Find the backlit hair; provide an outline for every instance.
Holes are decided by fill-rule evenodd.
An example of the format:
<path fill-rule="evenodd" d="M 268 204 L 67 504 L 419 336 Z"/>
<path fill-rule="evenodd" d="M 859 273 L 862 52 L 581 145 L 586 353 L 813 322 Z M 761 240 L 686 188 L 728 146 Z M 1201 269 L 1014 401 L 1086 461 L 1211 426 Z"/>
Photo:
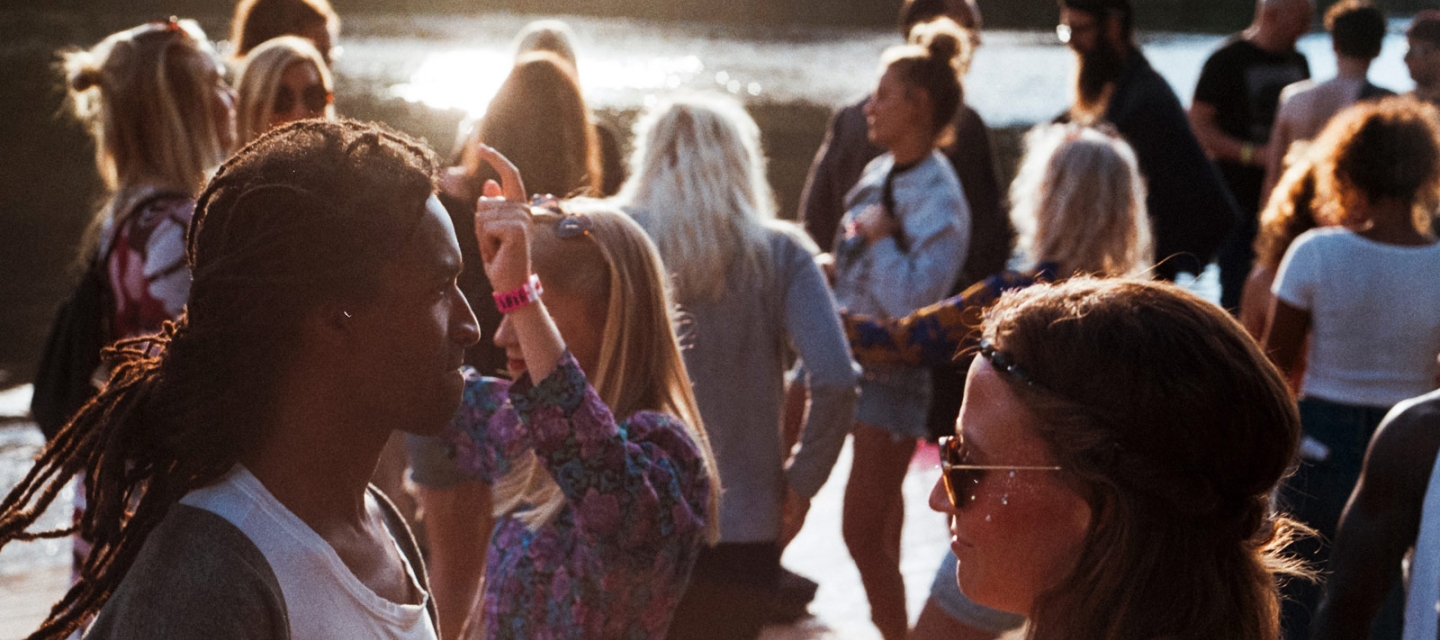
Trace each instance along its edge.
<path fill-rule="evenodd" d="M 618 422 L 640 411 L 664 412 L 680 419 L 700 452 L 711 489 L 706 517 L 707 541 L 716 542 L 719 535 L 720 478 L 675 334 L 673 306 L 659 253 L 642 228 L 626 215 L 599 201 L 581 199 L 564 202 L 565 211 L 585 215 L 593 225 L 588 235 L 561 240 L 553 230 L 562 217 L 548 214 L 535 216 L 531 236 L 533 269 L 545 284 L 546 296 L 578 296 L 590 302 L 596 319 L 604 318 L 598 370 L 584 372 Z M 511 514 L 535 530 L 554 519 L 565 507 L 565 496 L 532 452 L 517 460 L 511 470 L 494 484 L 494 514 L 500 518 Z M 517 513 L 522 504 L 534 507 Z"/>
<path fill-rule="evenodd" d="M 275 99 L 284 73 L 294 64 L 310 64 L 316 69 L 322 85 L 327 92 L 333 91 L 332 75 L 322 56 L 310 41 L 297 36 L 282 36 L 267 41 L 254 49 L 244 58 L 237 76 L 238 107 L 237 112 L 237 135 L 241 144 L 247 143 L 268 129 L 273 115 Z M 322 112 L 325 119 L 335 118 L 334 104 L 327 104 Z"/>
<path fill-rule="evenodd" d="M 566 22 L 556 19 L 544 19 L 528 23 L 516 36 L 514 47 L 516 56 L 537 52 L 552 52 L 573 67 L 577 66 L 577 58 L 574 47 L 575 34 Z"/>
<path fill-rule="evenodd" d="M 476 194 L 484 180 L 497 178 L 492 169 L 480 161 L 474 147 L 482 142 L 510 159 L 525 178 L 526 186 L 534 193 L 562 196 L 600 194 L 602 176 L 600 152 L 597 134 L 572 66 L 552 52 L 533 52 L 518 56 L 514 67 L 490 103 L 481 123 L 466 145 L 462 157 L 464 164 L 473 169 L 479 181 L 474 185 Z"/>
<path fill-rule="evenodd" d="M 1440 114 L 1435 107 L 1405 95 L 1373 102 L 1363 102 L 1347 108 L 1331 119 L 1313 144 L 1316 161 L 1317 221 L 1323 225 L 1359 226 L 1368 223 L 1366 200 L 1372 204 L 1383 199 L 1397 200 L 1412 207 L 1412 223 L 1421 234 L 1431 233 L 1432 217 L 1440 200 L 1440 123 Z"/>
<path fill-rule="evenodd" d="M 236 46 L 235 55 L 241 58 L 265 41 L 285 35 L 303 35 L 307 32 L 318 27 L 323 27 L 328 34 L 332 46 L 340 32 L 340 20 L 328 0 L 240 0 L 236 6 L 231 25 L 231 41 Z M 319 51 L 329 65 L 331 51 Z"/>
<path fill-rule="evenodd" d="M 624 208 L 647 213 L 648 228 L 673 279 L 680 304 L 721 299 L 732 280 L 748 281 L 769 279 L 772 269 L 767 229 L 784 223 L 776 222 L 774 196 L 766 177 L 759 127 L 737 101 L 717 96 L 694 96 L 664 103 L 648 111 L 636 125 L 630 177 L 615 200 Z"/>
<path fill-rule="evenodd" d="M 1144 638 L 1224 638 L 1228 640 L 1278 640 L 1278 577 L 1305 575 L 1305 568 L 1281 553 L 1299 527 L 1275 509 L 1271 492 L 1291 468 L 1301 436 L 1298 410 L 1283 378 L 1260 348 L 1228 312 L 1173 284 L 1139 280 L 1079 277 L 1007 293 L 985 313 L 983 336 L 1026 373 L 1027 382 L 1001 377 L 1036 418 L 1036 434 L 1049 446 L 1066 481 L 1089 506 L 1093 517 L 1074 565 L 1058 584 L 1038 595 L 1030 612 L 1029 640 L 1128 640 Z"/>
<path fill-rule="evenodd" d="M 1133 150 L 1125 141 L 1092 128 L 1073 125 L 1040 125 L 1026 135 L 1026 153 L 1010 190 L 1012 220 L 1019 234 L 1018 248 L 1034 262 L 1044 261 L 1058 263 L 1057 275 L 1062 278 L 1079 274 L 1133 276 L 1150 269 L 1153 258 L 1150 223 L 1146 207 L 1146 190 Z"/>
<path fill-rule="evenodd" d="M 194 197 L 212 171 L 222 163 L 228 152 L 215 118 L 217 88 L 222 86 L 222 63 L 199 27 L 192 19 L 147 24 L 110 35 L 90 49 L 61 54 L 74 116 L 86 126 L 95 140 L 96 166 L 111 195 L 111 204 L 101 214 L 102 218 L 141 187 L 156 187 Z"/>
<path fill-rule="evenodd" d="M 1299 235 L 1317 226 L 1314 211 L 1317 163 L 1311 156 L 1311 144 L 1302 141 L 1293 145 L 1285 160 L 1287 167 L 1279 179 L 1259 217 L 1259 230 L 1254 244 L 1255 264 L 1276 272 L 1288 248 Z"/>

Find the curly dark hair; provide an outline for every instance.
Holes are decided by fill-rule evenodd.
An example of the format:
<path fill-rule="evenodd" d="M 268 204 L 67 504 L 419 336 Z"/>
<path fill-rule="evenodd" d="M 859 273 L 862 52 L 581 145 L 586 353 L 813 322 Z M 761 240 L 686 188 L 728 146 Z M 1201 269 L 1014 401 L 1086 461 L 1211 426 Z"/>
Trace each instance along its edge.
<path fill-rule="evenodd" d="M 26 477 L 0 503 L 0 547 L 11 541 L 64 536 L 75 530 L 27 532 L 70 478 L 83 471 L 89 504 L 78 530 L 94 544 L 80 577 L 31 638 L 64 638 L 104 605 L 133 563 L 146 537 L 183 495 L 215 481 L 265 440 L 278 382 L 277 367 L 283 368 L 299 347 L 300 323 L 320 304 L 349 296 L 366 297 L 377 291 L 380 270 L 401 250 L 424 215 L 437 165 L 433 153 L 421 143 L 377 125 L 346 121 L 305 120 L 280 127 L 258 138 L 223 165 L 200 196 L 187 238 L 187 260 L 194 277 L 185 314 L 158 334 L 121 341 L 104 352 L 111 371 L 109 382 L 50 442 Z"/>
<path fill-rule="evenodd" d="M 1395 200 L 1412 205 L 1416 230 L 1425 233 L 1430 230 L 1433 205 L 1440 201 L 1440 123 L 1440 113 L 1432 106 L 1410 97 L 1392 97 L 1381 101 L 1360 103 L 1341 112 L 1332 119 L 1314 143 L 1317 155 L 1317 220 L 1322 224 L 1356 225 L 1365 223 L 1368 207 L 1360 206 L 1361 201 Z"/>

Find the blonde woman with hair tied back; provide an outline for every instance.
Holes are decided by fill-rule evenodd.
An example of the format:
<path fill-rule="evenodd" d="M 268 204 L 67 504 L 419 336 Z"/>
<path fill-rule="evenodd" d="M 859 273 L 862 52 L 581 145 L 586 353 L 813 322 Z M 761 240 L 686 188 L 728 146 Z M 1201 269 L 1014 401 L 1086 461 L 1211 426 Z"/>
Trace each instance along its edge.
<path fill-rule="evenodd" d="M 241 144 L 247 143 L 271 128 L 296 120 L 308 118 L 334 119 L 332 75 L 321 54 L 309 40 L 296 36 L 282 36 L 267 41 L 252 50 L 242 61 L 237 83 L 239 102 L 237 127 Z"/>
<path fill-rule="evenodd" d="M 196 22 L 172 18 L 114 33 L 89 49 L 64 52 L 62 62 L 74 116 L 88 128 L 95 142 L 97 170 L 108 191 L 108 200 L 95 216 L 81 250 L 81 259 L 90 266 L 85 276 L 104 288 L 100 335 L 104 344 L 161 330 L 163 323 L 181 315 L 190 289 L 190 272 L 185 259 L 185 236 L 200 188 L 235 145 L 233 92 L 222 81 L 222 63 Z M 89 556 L 90 542 L 77 534 L 72 549 L 76 581 Z M 87 509 L 84 481 L 76 484 L 75 511 L 77 524 Z M 55 420 L 37 418 L 47 433 L 56 434 L 72 416 L 65 415 Z"/>
<path fill-rule="evenodd" d="M 629 217 L 596 201 L 541 202 L 525 207 L 519 173 L 507 159 L 486 145 L 478 151 L 505 184 L 487 183 L 477 207 L 475 227 L 486 274 L 494 286 L 497 307 L 506 315 L 493 339 L 505 351 L 513 383 L 468 372 L 463 405 L 443 437 L 451 443 L 454 467 L 462 477 L 492 485 L 496 524 L 490 538 L 481 598 L 477 599 L 466 633 L 489 637 L 604 637 L 663 638 L 701 545 L 718 539 L 719 477 L 672 326 L 668 284 L 655 246 Z M 531 606 L 537 593 L 548 606 Z M 449 508 L 476 508 L 477 504 L 451 504 Z M 482 542 L 486 531 L 472 532 Z"/>
<path fill-rule="evenodd" d="M 830 475 L 852 421 L 857 381 L 829 290 L 813 256 L 815 248 L 799 227 L 776 220 L 758 127 L 737 101 L 722 97 L 697 95 L 662 104 L 646 113 L 637 124 L 631 176 L 616 200 L 654 239 L 676 285 L 677 297 L 686 315 L 684 356 L 725 486 L 720 512 L 721 544 L 702 551 L 670 632 L 670 640 L 754 638 L 771 618 L 772 609 L 757 602 L 780 599 L 781 551 L 802 525 L 811 499 Z M 782 415 L 786 365 L 793 350 L 805 365 L 800 381 L 810 394 L 799 448 L 792 456 L 777 427 Z"/>

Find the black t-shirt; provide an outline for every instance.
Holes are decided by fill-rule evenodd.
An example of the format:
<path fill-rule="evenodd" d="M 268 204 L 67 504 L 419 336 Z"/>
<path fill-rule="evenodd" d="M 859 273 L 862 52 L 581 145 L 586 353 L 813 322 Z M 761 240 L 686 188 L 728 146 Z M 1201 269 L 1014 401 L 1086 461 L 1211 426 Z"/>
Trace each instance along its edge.
<path fill-rule="evenodd" d="M 1267 144 L 1277 114 L 1280 93 L 1286 85 L 1310 78 L 1308 62 L 1297 50 L 1278 54 L 1265 51 L 1242 37 L 1233 36 L 1208 59 L 1203 68 L 1193 98 L 1216 108 L 1216 125 L 1230 136 L 1259 145 Z M 1246 167 L 1235 163 L 1224 161 L 1217 163 L 1241 207 L 1252 212 L 1259 209 L 1264 172 L 1262 167 Z"/>

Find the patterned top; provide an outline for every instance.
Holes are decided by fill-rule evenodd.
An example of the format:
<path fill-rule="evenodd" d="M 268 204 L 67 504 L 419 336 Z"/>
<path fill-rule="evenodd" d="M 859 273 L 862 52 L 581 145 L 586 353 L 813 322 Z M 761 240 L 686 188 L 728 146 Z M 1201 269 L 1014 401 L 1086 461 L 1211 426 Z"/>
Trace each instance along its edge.
<path fill-rule="evenodd" d="M 863 315 L 842 313 L 847 336 L 856 359 L 866 367 L 878 364 L 892 365 L 935 366 L 952 363 L 958 350 L 976 338 L 975 331 L 980 319 L 980 312 L 998 299 L 1004 292 L 1054 280 L 1057 264 L 1046 262 L 1027 272 L 1003 271 L 976 283 L 959 294 L 918 310 L 901 319 L 877 319 Z"/>
<path fill-rule="evenodd" d="M 674 610 L 685 587 L 705 533 L 710 488 L 700 451 L 677 418 L 658 412 L 639 412 L 618 423 L 589 383 L 571 354 L 566 353 L 553 373 L 533 387 L 527 377 L 513 384 L 467 371 L 463 404 L 445 434 L 461 472 L 491 484 L 504 475 L 521 455 L 532 449 L 568 500 L 560 514 L 536 531 L 511 514 L 499 519 L 490 540 L 484 587 L 485 638 L 664 638 Z"/>
<path fill-rule="evenodd" d="M 134 200 L 134 208 L 118 209 L 121 222 L 117 229 L 114 216 L 103 230 L 101 251 L 111 251 L 105 269 L 113 305 L 110 321 L 110 336 L 116 340 L 159 331 L 162 322 L 179 317 L 188 297 L 190 274 L 185 255 L 185 237 L 195 206 L 195 201 L 187 196 L 148 191 Z"/>

